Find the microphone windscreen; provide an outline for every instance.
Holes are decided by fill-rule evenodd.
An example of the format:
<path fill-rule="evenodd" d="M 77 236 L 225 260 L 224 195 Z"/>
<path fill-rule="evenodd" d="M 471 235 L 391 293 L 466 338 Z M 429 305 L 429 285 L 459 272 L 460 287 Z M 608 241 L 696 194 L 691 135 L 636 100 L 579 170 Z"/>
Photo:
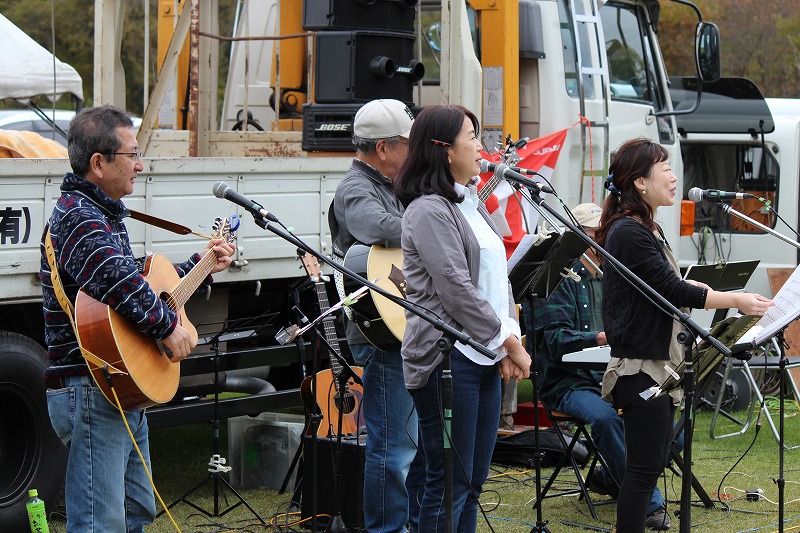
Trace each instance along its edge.
<path fill-rule="evenodd" d="M 495 164 L 487 160 L 483 159 L 482 159 L 480 164 L 481 168 L 481 173 L 484 173 L 489 172 L 494 170 Z"/>
<path fill-rule="evenodd" d="M 700 202 L 703 198 L 703 190 L 697 187 L 693 187 L 688 191 L 687 195 L 689 199 L 694 202 Z"/>
<path fill-rule="evenodd" d="M 225 198 L 225 193 L 229 188 L 226 182 L 220 181 L 214 185 L 212 190 L 214 195 L 219 198 Z"/>

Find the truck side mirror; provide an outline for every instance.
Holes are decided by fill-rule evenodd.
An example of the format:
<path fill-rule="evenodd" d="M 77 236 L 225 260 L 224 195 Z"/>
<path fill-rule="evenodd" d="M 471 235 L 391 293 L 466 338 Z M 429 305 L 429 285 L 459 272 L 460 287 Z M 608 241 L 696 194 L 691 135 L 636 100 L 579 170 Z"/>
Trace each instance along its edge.
<path fill-rule="evenodd" d="M 721 72 L 720 33 L 716 24 L 705 22 L 699 22 L 696 30 L 695 51 L 695 57 L 698 74 L 703 82 L 714 82 L 720 79 Z"/>

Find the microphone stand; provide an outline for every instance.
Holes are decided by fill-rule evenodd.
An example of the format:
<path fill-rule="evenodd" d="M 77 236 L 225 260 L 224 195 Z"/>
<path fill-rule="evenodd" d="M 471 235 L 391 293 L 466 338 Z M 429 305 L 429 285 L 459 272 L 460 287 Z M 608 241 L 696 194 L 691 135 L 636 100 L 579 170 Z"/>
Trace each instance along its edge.
<path fill-rule="evenodd" d="M 448 354 L 453 341 L 458 341 L 473 348 L 479 353 L 492 360 L 496 359 L 496 354 L 481 344 L 473 340 L 469 335 L 446 324 L 442 319 L 422 310 L 410 302 L 387 291 L 341 264 L 316 251 L 281 225 L 270 219 L 277 219 L 271 212 L 271 217 L 267 217 L 257 209 L 247 209 L 253 216 L 255 223 L 260 227 L 271 232 L 297 247 L 310 254 L 331 267 L 373 291 L 383 296 L 426 321 L 443 334 L 450 344 L 437 343 L 437 347 L 444 354 Z M 450 393 L 450 383 L 451 379 L 449 357 L 444 357 L 443 362 L 443 392 L 444 430 L 446 434 L 444 441 L 445 473 L 445 496 L 446 532 L 451 533 L 453 528 L 452 520 L 453 508 L 452 465 L 451 449 L 450 428 L 451 410 L 447 403 L 451 400 L 444 398 L 444 393 Z M 450 471 L 450 477 L 446 474 Z"/>
<path fill-rule="evenodd" d="M 501 176 L 518 187 L 525 187 L 530 192 L 529 197 L 536 209 L 544 216 L 542 209 L 578 235 L 588 246 L 592 248 L 636 287 L 650 297 L 658 307 L 676 318 L 686 329 L 680 342 L 689 343 L 698 336 L 725 355 L 731 355 L 731 350 L 692 319 L 689 314 L 684 313 L 651 287 L 594 241 L 574 224 L 545 202 L 539 194 L 541 185 L 534 181 L 512 172 L 505 170 Z M 690 528 L 691 498 L 691 441 L 693 434 L 692 413 L 687 413 L 685 419 L 684 472 L 681 501 L 680 528 L 681 533 L 688 533 Z M 687 345 L 683 384 L 685 393 L 692 397 L 693 357 L 692 352 Z M 687 409 L 691 409 L 691 404 L 687 403 Z"/>
<path fill-rule="evenodd" d="M 786 366 L 788 362 L 782 331 L 778 332 L 780 350 L 779 369 L 779 389 L 780 393 L 779 404 L 779 473 L 776 482 L 778 486 L 779 502 L 778 515 L 779 533 L 784 533 L 784 500 L 785 496 L 784 461 L 785 452 L 784 439 L 784 375 Z M 758 228 L 799 249 L 800 243 L 789 238 L 769 227 L 751 218 L 736 210 L 729 204 L 720 202 L 716 205 L 726 213 L 734 216 Z"/>

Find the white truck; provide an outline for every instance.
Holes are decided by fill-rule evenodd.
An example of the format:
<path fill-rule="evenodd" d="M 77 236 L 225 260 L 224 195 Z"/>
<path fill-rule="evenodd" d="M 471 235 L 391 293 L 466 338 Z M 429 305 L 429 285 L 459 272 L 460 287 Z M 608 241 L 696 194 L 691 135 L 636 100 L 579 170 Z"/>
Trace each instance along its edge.
<path fill-rule="evenodd" d="M 240 209 L 211 195 L 212 188 L 219 180 L 266 207 L 310 246 L 326 254 L 331 251 L 326 212 L 338 182 L 349 166 L 350 123 L 357 107 L 373 97 L 396 97 L 416 107 L 438 102 L 463 104 L 481 116 L 485 144 L 491 149 L 505 136 L 534 138 L 572 125 L 581 114 L 592 122 L 569 130 L 552 181 L 569 207 L 583 201 L 603 202 L 602 184 L 611 150 L 627 138 L 644 135 L 661 141 L 671 152 L 674 171 L 682 177 L 681 140 L 671 106 L 669 82 L 656 35 L 660 2 L 653 0 L 470 0 L 462 2 L 402 1 L 352 2 L 343 0 L 292 2 L 285 0 L 239 1 L 224 108 L 218 114 L 216 100 L 218 52 L 217 1 L 187 0 L 178 16 L 173 0 L 160 0 L 159 16 L 172 38 L 159 50 L 161 74 L 150 93 L 138 139 L 145 156 L 144 169 L 126 205 L 206 233 L 215 215 L 242 214 L 234 267 L 217 276 L 210 293 L 190 299 L 187 315 L 214 335 L 226 323 L 250 317 L 251 336 L 223 344 L 222 370 L 242 369 L 255 375 L 264 364 L 273 366 L 267 378 L 276 388 L 220 402 L 221 418 L 299 405 L 300 367 L 294 346 L 279 346 L 273 337 L 279 328 L 292 323 L 292 289 L 303 275 L 294 246 L 252 224 Z M 47 415 L 42 375 L 45 362 L 38 279 L 40 234 L 59 194 L 59 182 L 69 167 L 64 160 L 0 160 L 2 230 L 0 248 L 0 519 L 6 525 L 22 518 L 27 488 L 36 486 L 47 502 L 55 502 L 63 475 L 64 451 L 53 435 Z M 94 103 L 124 106 L 124 74 L 118 66 L 125 1 L 95 0 Z M 135 253 L 143 255 L 159 252 L 176 261 L 203 246 L 200 239 L 176 235 L 131 221 L 128 225 Z M 210 399 L 189 400 L 181 398 L 150 410 L 151 427 L 212 419 Z M 717 27 L 702 23 L 696 29 L 696 62 L 704 80 L 720 77 Z M 182 383 L 214 370 L 208 358 L 197 356 L 182 362 Z M 665 210 L 664 224 L 671 242 L 678 242 L 678 210 Z M 313 295 L 302 294 L 301 307 L 314 305 Z M 180 50 L 188 38 L 188 60 L 182 64 Z M 273 43 L 259 37 L 282 36 Z M 269 104 L 278 101 L 278 114 Z"/>

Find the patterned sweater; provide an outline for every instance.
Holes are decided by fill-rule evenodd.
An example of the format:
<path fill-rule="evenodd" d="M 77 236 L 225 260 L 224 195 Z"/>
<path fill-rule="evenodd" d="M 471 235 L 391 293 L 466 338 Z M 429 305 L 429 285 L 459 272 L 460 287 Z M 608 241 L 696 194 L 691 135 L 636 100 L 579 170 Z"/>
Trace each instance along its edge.
<path fill-rule="evenodd" d="M 143 260 L 135 260 L 123 219 L 130 214 L 121 201 L 113 201 L 98 186 L 69 172 L 61 185 L 61 194 L 49 221 L 52 242 L 64 290 L 68 298 L 74 302 L 80 287 L 97 300 L 108 305 L 136 324 L 141 332 L 159 340 L 170 336 L 177 323 L 176 314 L 150 287 L 141 272 Z M 58 302 L 52 285 L 50 268 L 45 255 L 43 234 L 41 248 L 42 252 L 40 278 L 42 284 L 45 337 L 50 365 L 45 374 L 51 376 L 82 375 L 88 374 L 88 368 L 84 363 L 68 317 Z M 180 276 L 184 276 L 200 259 L 199 254 L 195 254 L 186 262 L 174 266 Z"/>

